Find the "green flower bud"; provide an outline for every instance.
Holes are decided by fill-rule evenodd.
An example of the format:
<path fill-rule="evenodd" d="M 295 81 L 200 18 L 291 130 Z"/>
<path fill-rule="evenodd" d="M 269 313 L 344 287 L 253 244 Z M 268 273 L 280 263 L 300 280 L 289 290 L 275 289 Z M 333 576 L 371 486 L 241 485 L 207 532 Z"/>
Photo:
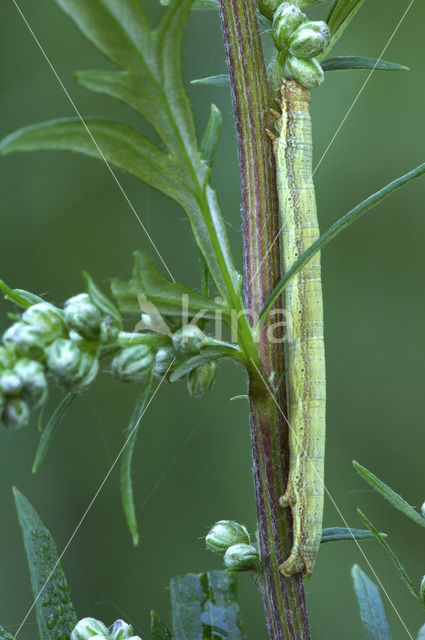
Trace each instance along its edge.
<path fill-rule="evenodd" d="M 312 58 L 318 55 L 325 50 L 329 43 L 330 35 L 330 31 L 326 23 L 322 21 L 309 21 L 303 23 L 292 35 L 289 41 L 289 50 L 292 55 L 301 58 Z"/>
<path fill-rule="evenodd" d="M 293 32 L 297 30 L 306 18 L 302 11 L 296 6 L 287 2 L 285 2 L 280 5 L 273 18 L 272 36 L 276 47 L 278 50 L 287 49 L 289 41 Z"/>
<path fill-rule="evenodd" d="M 110 316 L 106 316 L 101 323 L 100 328 L 100 340 L 103 344 L 114 343 L 118 337 L 120 329 L 116 320 Z"/>
<path fill-rule="evenodd" d="M 61 338 L 56 340 L 53 344 L 46 348 L 47 367 L 58 379 L 59 382 L 64 386 L 75 392 L 80 392 L 87 388 L 94 381 L 99 369 L 99 364 L 96 356 L 90 353 L 80 351 L 76 343 L 70 340 Z"/>
<path fill-rule="evenodd" d="M 246 527 L 236 522 L 224 520 L 216 523 L 211 529 L 205 538 L 207 548 L 211 551 L 222 554 L 226 553 L 228 548 L 238 544 L 249 545 L 250 541 L 249 535 Z"/>
<path fill-rule="evenodd" d="M 38 362 L 25 358 L 21 358 L 15 365 L 13 371 L 18 376 L 21 381 L 23 389 L 32 401 L 38 406 L 44 403 L 46 399 L 48 386 L 43 366 Z"/>
<path fill-rule="evenodd" d="M 172 338 L 173 344 L 177 351 L 184 355 L 193 355 L 199 352 L 205 341 L 206 337 L 202 330 L 196 325 L 189 324 L 184 326 L 173 334 Z"/>
<path fill-rule="evenodd" d="M 112 361 L 111 366 L 112 374 L 118 379 L 129 383 L 142 381 L 146 374 L 146 370 L 154 364 L 154 355 L 151 349 L 147 345 L 139 344 L 133 346 L 127 347 L 117 354 Z"/>
<path fill-rule="evenodd" d="M 170 347 L 164 347 L 157 350 L 155 357 L 155 361 L 153 373 L 155 377 L 162 378 L 165 374 L 169 368 L 176 356 L 174 350 Z"/>
<path fill-rule="evenodd" d="M 281 3 L 281 0 L 256 0 L 256 2 L 259 12 L 270 20 L 273 19 L 273 16 L 276 11 Z"/>
<path fill-rule="evenodd" d="M 133 630 L 132 626 L 128 624 L 124 621 L 119 619 L 114 623 L 112 627 L 111 634 L 112 640 L 141 640 L 139 636 L 133 636 Z"/>
<path fill-rule="evenodd" d="M 46 343 L 50 343 L 58 337 L 62 337 L 66 335 L 66 328 L 60 312 L 55 306 L 46 302 L 33 305 L 24 312 L 22 319 L 25 323 L 29 324 L 40 330 L 43 334 Z"/>
<path fill-rule="evenodd" d="M 5 370 L 0 373 L 0 392 L 5 395 L 11 396 L 12 395 L 17 395 L 21 392 L 22 388 L 22 382 L 20 378 L 17 373 L 12 370 Z"/>
<path fill-rule="evenodd" d="M 7 427 L 17 430 L 22 428 L 28 424 L 30 416 L 30 411 L 27 403 L 23 399 L 17 398 L 12 398 L 14 399 L 7 400 L 4 407 L 1 419 L 2 423 Z"/>
<path fill-rule="evenodd" d="M 423 517 L 425 517 L 425 502 L 424 502 L 421 507 L 421 512 Z"/>
<path fill-rule="evenodd" d="M 254 546 L 247 544 L 236 544 L 229 547 L 224 556 L 224 562 L 227 569 L 233 571 L 244 571 L 255 570 L 257 567 L 259 558 L 257 550 Z"/>
<path fill-rule="evenodd" d="M 0 370 L 5 369 L 12 368 L 16 360 L 15 354 L 4 346 L 0 346 Z"/>
<path fill-rule="evenodd" d="M 31 358 L 38 359 L 42 357 L 44 352 L 45 342 L 44 334 L 39 328 L 23 322 L 15 322 L 3 335 L 3 342 L 8 349 L 14 350 L 23 355 Z"/>
<path fill-rule="evenodd" d="M 305 60 L 297 58 L 294 56 L 289 56 L 286 62 L 286 68 L 285 70 L 287 77 L 292 77 L 305 87 L 310 89 L 318 86 L 324 81 L 324 72 L 319 62 L 314 57 L 310 60 Z"/>
<path fill-rule="evenodd" d="M 91 300 L 90 296 L 86 293 L 82 293 L 67 300 L 64 307 L 65 321 L 68 327 L 75 330 L 83 337 L 88 340 L 98 340 L 100 337 L 100 326 L 103 319 L 101 312 L 94 304 Z"/>
<path fill-rule="evenodd" d="M 110 635 L 107 628 L 103 623 L 95 619 L 87 617 L 79 621 L 72 632 L 69 640 L 94 640 L 94 638 L 109 639 Z"/>
<path fill-rule="evenodd" d="M 189 394 L 193 397 L 200 397 L 211 391 L 211 389 L 215 379 L 217 366 L 215 361 L 211 361 L 201 365 L 190 372 L 187 378 L 187 386 Z"/>

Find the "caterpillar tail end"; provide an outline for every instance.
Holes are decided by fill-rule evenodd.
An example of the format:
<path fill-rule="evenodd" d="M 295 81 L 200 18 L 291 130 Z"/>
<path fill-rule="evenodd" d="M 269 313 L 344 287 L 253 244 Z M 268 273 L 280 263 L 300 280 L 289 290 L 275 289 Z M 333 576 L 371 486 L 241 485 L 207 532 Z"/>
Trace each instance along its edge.
<path fill-rule="evenodd" d="M 294 532 L 294 540 L 290 555 L 279 567 L 280 572 L 286 577 L 290 577 L 297 574 L 301 574 L 307 578 L 311 577 L 314 568 L 315 560 L 310 554 L 303 552 L 302 543 L 298 538 L 297 532 Z M 284 495 L 279 498 L 279 503 L 282 508 L 290 508 L 292 512 L 296 508 L 296 502 L 291 492 L 287 490 Z M 293 512 L 294 523 L 297 522 L 295 514 Z"/>

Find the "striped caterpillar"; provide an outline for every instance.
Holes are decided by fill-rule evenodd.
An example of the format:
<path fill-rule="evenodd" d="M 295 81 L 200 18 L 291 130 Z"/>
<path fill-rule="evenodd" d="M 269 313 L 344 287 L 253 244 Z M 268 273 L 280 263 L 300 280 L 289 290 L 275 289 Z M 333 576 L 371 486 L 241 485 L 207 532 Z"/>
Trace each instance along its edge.
<path fill-rule="evenodd" d="M 320 254 L 318 252 L 286 286 L 286 309 L 292 320 L 292 333 L 287 352 L 290 467 L 287 487 L 279 505 L 291 508 L 293 519 L 293 543 L 290 555 L 279 568 L 286 577 L 299 572 L 309 577 L 312 573 L 321 538 L 324 484 L 325 412 L 326 395 L 323 326 L 323 310 L 320 269 Z M 277 120 L 278 135 L 273 137 L 280 215 L 281 219 L 284 269 L 288 270 L 304 252 L 319 236 L 315 197 L 312 175 L 312 150 L 311 121 L 309 111 L 310 91 L 292 79 L 284 81 L 281 90 L 281 113 Z"/>

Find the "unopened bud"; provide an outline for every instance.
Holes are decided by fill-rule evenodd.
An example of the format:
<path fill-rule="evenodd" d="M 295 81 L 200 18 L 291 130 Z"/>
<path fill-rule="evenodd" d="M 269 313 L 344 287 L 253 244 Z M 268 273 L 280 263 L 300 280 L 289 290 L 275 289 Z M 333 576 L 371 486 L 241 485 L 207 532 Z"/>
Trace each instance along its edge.
<path fill-rule="evenodd" d="M 156 353 L 155 358 L 154 371 L 153 369 L 154 376 L 159 377 L 163 377 L 167 372 L 176 356 L 174 350 L 170 347 L 164 347 L 159 349 Z"/>
<path fill-rule="evenodd" d="M 271 20 L 274 14 L 278 8 L 281 3 L 281 0 L 256 0 L 257 6 L 260 13 L 266 17 Z"/>
<path fill-rule="evenodd" d="M 190 372 L 187 378 L 187 386 L 189 393 L 192 397 L 200 397 L 211 391 L 211 389 L 215 379 L 217 366 L 215 361 L 211 361 L 201 365 Z"/>
<path fill-rule="evenodd" d="M 111 369 L 114 377 L 125 382 L 134 383 L 142 381 L 146 374 L 147 369 L 153 365 L 154 361 L 154 356 L 152 350 L 146 345 L 140 344 L 125 348 L 113 358 L 111 365 Z"/>
<path fill-rule="evenodd" d="M 421 507 L 421 512 L 423 517 L 425 517 L 425 502 L 424 502 Z"/>
<path fill-rule="evenodd" d="M 100 329 L 100 341 L 104 344 L 112 343 L 117 339 L 120 329 L 116 320 L 112 316 L 108 316 L 101 322 Z"/>
<path fill-rule="evenodd" d="M 290 39 L 292 35 L 300 26 L 306 18 L 302 11 L 296 6 L 287 2 L 285 2 L 280 5 L 273 18 L 272 36 L 276 47 L 279 50 L 284 50 L 288 48 Z"/>
<path fill-rule="evenodd" d="M 122 620 L 117 620 L 112 627 L 111 634 L 112 640 L 140 640 L 139 636 L 133 636 L 133 627 Z"/>
<path fill-rule="evenodd" d="M 34 402 L 39 406 L 44 403 L 47 396 L 47 392 L 48 386 L 43 366 L 38 362 L 25 358 L 21 358 L 15 365 L 13 371 L 18 376 L 21 381 L 24 392 L 28 395 L 30 400 Z"/>
<path fill-rule="evenodd" d="M 289 39 L 289 50 L 292 55 L 301 58 L 312 58 L 323 52 L 329 44 L 330 34 L 329 26 L 323 21 L 310 21 L 302 23 Z"/>
<path fill-rule="evenodd" d="M 16 357 L 14 353 L 10 350 L 3 346 L 0 346 L 0 370 L 5 369 L 12 368 L 15 361 L 16 361 Z"/>
<path fill-rule="evenodd" d="M 0 393 L 10 396 L 16 395 L 20 393 L 22 389 L 22 382 L 20 378 L 15 371 L 11 370 L 5 370 L 0 373 Z"/>
<path fill-rule="evenodd" d="M 65 325 L 60 311 L 52 304 L 46 302 L 33 305 L 24 312 L 22 319 L 25 323 L 29 324 L 40 330 L 43 334 L 46 343 L 50 343 L 58 337 L 63 337 L 66 333 Z"/>
<path fill-rule="evenodd" d="M 22 428 L 28 424 L 30 416 L 30 411 L 27 403 L 22 398 L 13 398 L 7 401 L 6 400 L 1 418 L 2 423 L 7 427 L 18 430 Z"/>
<path fill-rule="evenodd" d="M 76 343 L 67 339 L 58 339 L 46 349 L 47 367 L 58 379 L 61 384 L 72 391 L 79 392 L 84 390 L 94 381 L 99 369 L 99 364 L 97 358 L 91 353 L 80 351 Z"/>
<path fill-rule="evenodd" d="M 205 341 L 206 337 L 202 330 L 196 325 L 189 324 L 183 327 L 174 333 L 172 340 L 175 347 L 182 355 L 193 355 L 199 352 Z"/>
<path fill-rule="evenodd" d="M 314 58 L 307 60 L 301 59 L 294 56 L 289 56 L 286 63 L 286 76 L 294 78 L 305 87 L 311 89 L 319 86 L 324 81 L 324 72 L 319 62 Z"/>
<path fill-rule="evenodd" d="M 209 550 L 217 553 L 224 554 L 228 548 L 234 545 L 242 543 L 249 546 L 250 540 L 246 527 L 236 522 L 224 520 L 216 523 L 211 529 L 205 538 L 206 545 Z"/>
<path fill-rule="evenodd" d="M 7 329 L 3 335 L 3 342 L 7 348 L 12 349 L 24 356 L 37 359 L 41 358 L 43 355 L 45 344 L 45 340 L 43 332 L 37 327 L 28 324 L 23 322 L 17 322 Z"/>
<path fill-rule="evenodd" d="M 100 311 L 91 300 L 90 296 L 86 293 L 82 293 L 67 300 L 64 307 L 65 321 L 68 327 L 73 329 L 87 340 L 98 340 L 100 336 L 100 327 L 103 317 Z"/>
<path fill-rule="evenodd" d="M 103 623 L 93 618 L 84 618 L 78 622 L 71 634 L 70 640 L 93 640 L 96 638 L 107 639 L 109 640 L 110 636 L 107 628 Z"/>
<path fill-rule="evenodd" d="M 228 548 L 224 556 L 224 562 L 227 569 L 231 571 L 244 571 L 255 570 L 257 567 L 259 558 L 257 550 L 254 546 L 247 544 L 236 544 Z"/>

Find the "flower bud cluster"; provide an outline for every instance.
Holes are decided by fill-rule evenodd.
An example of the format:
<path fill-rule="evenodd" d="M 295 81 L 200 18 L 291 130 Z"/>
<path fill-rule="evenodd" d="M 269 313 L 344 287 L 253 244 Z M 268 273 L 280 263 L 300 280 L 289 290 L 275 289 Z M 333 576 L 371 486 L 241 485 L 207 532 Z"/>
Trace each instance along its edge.
<path fill-rule="evenodd" d="M 70 392 L 77 393 L 84 391 L 95 379 L 99 370 L 99 351 L 102 346 L 115 341 L 119 332 L 118 322 L 98 309 L 88 294 L 83 293 L 69 299 L 62 310 L 47 302 L 40 302 L 27 308 L 19 320 L 4 332 L 0 349 L 0 423 L 7 427 L 18 429 L 28 424 L 31 410 L 36 409 L 43 405 L 47 397 L 49 376 Z"/>
<path fill-rule="evenodd" d="M 259 562 L 259 555 L 256 547 L 251 544 L 249 535 L 245 526 L 233 521 L 222 520 L 216 523 L 211 529 L 205 538 L 207 548 L 211 551 L 224 555 L 224 563 L 228 571 L 253 571 L 257 570 Z"/>
<path fill-rule="evenodd" d="M 133 635 L 133 627 L 120 619 L 114 622 L 112 626 L 108 629 L 103 623 L 93 618 L 88 617 L 79 621 L 72 632 L 69 640 L 141 640 L 141 637 Z"/>
<path fill-rule="evenodd" d="M 316 57 L 327 48 L 330 38 L 330 31 L 325 21 L 310 21 L 297 5 L 286 2 L 282 2 L 273 15 L 272 35 L 276 47 L 280 53 L 280 58 L 285 61 L 285 74 L 289 77 L 293 77 L 305 87 L 312 88 L 319 86 L 324 78 L 323 70 Z"/>

